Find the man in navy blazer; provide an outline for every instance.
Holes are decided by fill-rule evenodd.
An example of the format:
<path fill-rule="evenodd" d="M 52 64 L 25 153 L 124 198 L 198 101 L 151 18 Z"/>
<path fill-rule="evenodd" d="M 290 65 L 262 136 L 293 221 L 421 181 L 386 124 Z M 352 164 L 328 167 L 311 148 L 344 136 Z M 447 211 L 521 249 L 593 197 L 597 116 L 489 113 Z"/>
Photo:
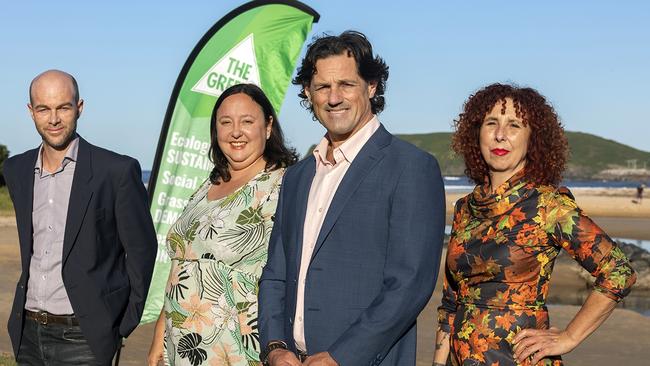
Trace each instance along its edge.
<path fill-rule="evenodd" d="M 28 107 L 42 140 L 40 147 L 12 157 L 4 163 L 4 174 L 15 210 L 21 253 L 22 273 L 18 282 L 8 328 L 18 365 L 72 364 L 109 365 L 123 337 L 128 336 L 139 323 L 151 278 L 157 247 L 156 237 L 148 207 L 146 191 L 142 183 L 140 166 L 136 160 L 89 144 L 76 133 L 77 120 L 83 109 L 76 81 L 70 74 L 50 69 L 32 80 Z"/>
<path fill-rule="evenodd" d="M 269 247 L 268 261 L 261 276 L 259 294 L 259 322 L 262 351 L 260 358 L 268 366 L 323 365 L 357 366 L 362 365 L 415 365 L 416 349 L 416 318 L 429 300 L 435 285 L 443 241 L 445 208 L 444 189 L 439 167 L 434 157 L 391 135 L 379 122 L 376 115 L 383 109 L 388 68 L 382 59 L 373 55 L 372 47 L 364 35 L 357 32 L 347 31 L 338 36 L 324 36 L 312 42 L 293 83 L 302 86 L 303 103 L 328 132 L 316 147 L 313 154 L 287 170 L 284 178 Z"/>

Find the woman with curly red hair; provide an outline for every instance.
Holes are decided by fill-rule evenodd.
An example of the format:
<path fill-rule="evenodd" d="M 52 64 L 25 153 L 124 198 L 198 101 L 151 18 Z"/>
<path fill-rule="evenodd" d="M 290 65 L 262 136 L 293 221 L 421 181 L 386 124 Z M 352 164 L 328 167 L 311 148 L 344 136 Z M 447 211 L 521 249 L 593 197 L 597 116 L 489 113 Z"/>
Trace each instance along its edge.
<path fill-rule="evenodd" d="M 442 304 L 438 310 L 439 327 L 437 333 L 434 366 L 444 365 L 450 355 L 452 365 L 563 365 L 560 355 L 570 352 L 600 325 L 614 309 L 617 302 L 627 295 L 636 277 L 626 257 L 611 239 L 580 210 L 569 190 L 559 185 L 568 155 L 568 146 L 564 131 L 552 106 L 534 89 L 501 84 L 492 84 L 478 91 L 468 99 L 455 125 L 456 131 L 452 139 L 453 150 L 464 157 L 467 176 L 477 184 L 473 192 L 456 202 L 452 231 L 447 253 Z M 596 278 L 593 291 L 565 330 L 550 328 L 545 302 L 554 261 L 562 248 Z"/>

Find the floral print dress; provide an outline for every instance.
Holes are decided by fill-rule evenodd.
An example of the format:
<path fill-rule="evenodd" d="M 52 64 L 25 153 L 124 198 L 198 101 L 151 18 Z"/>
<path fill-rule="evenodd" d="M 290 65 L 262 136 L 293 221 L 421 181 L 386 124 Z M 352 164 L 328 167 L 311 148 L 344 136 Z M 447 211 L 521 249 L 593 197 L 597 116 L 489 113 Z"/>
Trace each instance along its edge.
<path fill-rule="evenodd" d="M 549 329 L 549 318 L 545 303 L 554 262 L 562 248 L 596 278 L 594 289 L 617 302 L 628 294 L 636 277 L 624 254 L 609 237 L 578 208 L 568 189 L 534 185 L 526 180 L 522 170 L 490 194 L 489 185 L 477 186 L 472 193 L 457 202 L 447 255 L 442 304 L 437 311 L 440 329 L 450 334 L 450 352 L 453 365 L 474 365 L 503 366 L 520 365 L 514 358 L 511 341 L 519 330 L 527 328 Z M 540 361 L 537 365 L 562 365 L 561 357 L 549 357 Z M 530 358 L 522 365 L 530 366 Z"/>
<path fill-rule="evenodd" d="M 166 323 L 165 336 L 165 363 L 171 365 L 258 365 L 260 351 L 257 318 L 258 281 L 267 259 L 267 249 L 278 198 L 279 189 L 284 169 L 278 169 L 270 172 L 262 171 L 245 185 L 226 197 L 211 201 L 206 198 L 211 184 L 207 179 L 190 199 L 185 209 L 167 235 L 167 249 L 172 262 L 170 277 L 167 284 L 164 305 Z"/>

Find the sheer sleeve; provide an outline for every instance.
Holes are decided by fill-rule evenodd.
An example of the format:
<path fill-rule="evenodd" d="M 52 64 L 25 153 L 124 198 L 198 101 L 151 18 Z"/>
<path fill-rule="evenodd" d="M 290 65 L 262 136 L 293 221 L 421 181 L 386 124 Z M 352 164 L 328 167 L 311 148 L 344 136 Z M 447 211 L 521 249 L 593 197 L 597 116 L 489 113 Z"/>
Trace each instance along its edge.
<path fill-rule="evenodd" d="M 553 240 L 595 278 L 594 288 L 606 296 L 618 302 L 628 294 L 636 280 L 636 275 L 624 253 L 607 234 L 577 207 L 572 194 L 565 188 L 561 188 L 558 193 L 554 195 L 554 201 L 549 206 L 547 226 Z"/>

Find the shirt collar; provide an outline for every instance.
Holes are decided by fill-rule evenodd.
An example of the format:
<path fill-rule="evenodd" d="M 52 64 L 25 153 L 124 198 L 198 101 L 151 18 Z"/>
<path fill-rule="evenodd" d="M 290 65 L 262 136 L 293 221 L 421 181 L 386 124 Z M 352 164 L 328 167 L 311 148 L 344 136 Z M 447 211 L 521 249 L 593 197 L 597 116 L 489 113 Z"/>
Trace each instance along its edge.
<path fill-rule="evenodd" d="M 55 173 L 63 170 L 68 163 L 72 161 L 75 162 L 77 161 L 79 142 L 79 135 L 74 135 L 76 136 L 70 143 L 60 167 Z M 42 161 L 43 143 L 41 143 L 38 153 L 37 158 L 34 169 L 35 173 L 42 175 Z"/>
<path fill-rule="evenodd" d="M 333 151 L 334 158 L 337 163 L 344 160 L 350 163 L 353 161 L 365 144 L 376 131 L 380 127 L 380 123 L 376 115 L 373 115 L 373 118 L 364 126 Z M 328 147 L 330 143 L 326 133 L 314 150 L 313 153 L 318 164 L 333 165 L 326 159 Z"/>

